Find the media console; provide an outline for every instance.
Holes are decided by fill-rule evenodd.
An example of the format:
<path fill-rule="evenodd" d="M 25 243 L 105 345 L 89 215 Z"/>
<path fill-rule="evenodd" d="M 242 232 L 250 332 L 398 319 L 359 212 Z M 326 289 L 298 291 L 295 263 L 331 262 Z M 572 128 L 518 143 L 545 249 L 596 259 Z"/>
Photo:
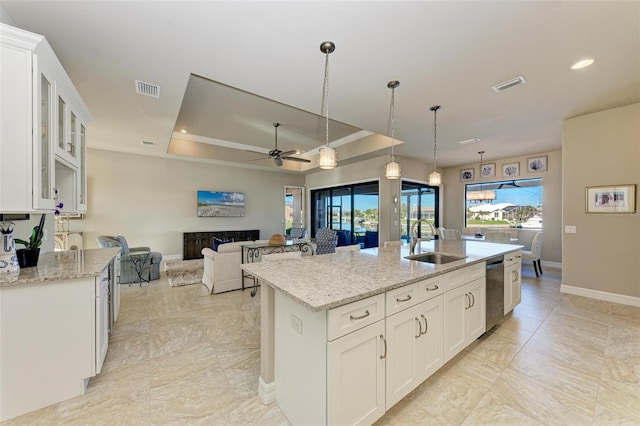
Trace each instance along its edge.
<path fill-rule="evenodd" d="M 239 230 L 237 231 L 221 231 L 199 232 L 187 232 L 183 233 L 183 260 L 199 259 L 203 258 L 201 251 L 204 247 L 213 249 L 213 237 L 225 240 L 233 239 L 233 241 L 254 241 L 260 239 L 260 230 Z"/>

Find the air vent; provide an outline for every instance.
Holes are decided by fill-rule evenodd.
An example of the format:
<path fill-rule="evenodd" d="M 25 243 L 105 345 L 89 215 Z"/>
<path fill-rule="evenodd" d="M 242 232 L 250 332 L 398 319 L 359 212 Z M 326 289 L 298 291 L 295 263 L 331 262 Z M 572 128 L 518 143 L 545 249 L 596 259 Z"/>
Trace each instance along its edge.
<path fill-rule="evenodd" d="M 144 140 L 140 142 L 143 146 L 155 146 L 155 142 L 149 141 L 144 141 Z"/>
<path fill-rule="evenodd" d="M 459 144 L 466 144 L 478 142 L 482 139 L 475 137 L 470 139 L 464 140 L 459 142 Z"/>
<path fill-rule="evenodd" d="M 505 90 L 525 83 L 526 79 L 522 76 L 517 77 L 509 80 L 498 84 L 494 86 L 492 86 L 492 89 L 496 92 L 500 92 Z"/>
<path fill-rule="evenodd" d="M 139 94 L 156 98 L 160 98 L 159 97 L 160 86 L 137 80 L 136 80 L 136 93 Z"/>

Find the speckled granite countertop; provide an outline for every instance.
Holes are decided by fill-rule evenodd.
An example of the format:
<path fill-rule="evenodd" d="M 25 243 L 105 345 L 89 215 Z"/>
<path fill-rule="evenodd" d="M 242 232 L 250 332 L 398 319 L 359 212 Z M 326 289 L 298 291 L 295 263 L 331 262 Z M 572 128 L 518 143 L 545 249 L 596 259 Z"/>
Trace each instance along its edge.
<path fill-rule="evenodd" d="M 108 264 L 118 253 L 121 248 L 106 248 L 102 249 L 91 249 L 75 251 L 53 252 L 44 252 L 40 254 L 37 267 L 21 268 L 19 276 L 17 280 L 12 282 L 0 282 L 0 287 L 5 287 L 21 285 L 38 282 L 51 282 L 69 279 L 98 276 Z"/>
<path fill-rule="evenodd" d="M 242 265 L 242 268 L 260 279 L 262 284 L 267 284 L 286 294 L 313 311 L 322 311 L 342 305 L 472 264 L 484 261 L 488 258 L 519 250 L 523 246 L 471 241 L 437 240 L 429 242 L 422 242 L 420 249 L 416 248 L 416 254 L 422 252 L 437 252 L 460 256 L 466 256 L 464 260 L 439 265 L 405 259 L 410 254 L 408 245 L 401 247 L 367 249 L 359 252 L 346 252 L 324 255 L 310 256 L 299 259 L 277 262 L 261 262 Z"/>

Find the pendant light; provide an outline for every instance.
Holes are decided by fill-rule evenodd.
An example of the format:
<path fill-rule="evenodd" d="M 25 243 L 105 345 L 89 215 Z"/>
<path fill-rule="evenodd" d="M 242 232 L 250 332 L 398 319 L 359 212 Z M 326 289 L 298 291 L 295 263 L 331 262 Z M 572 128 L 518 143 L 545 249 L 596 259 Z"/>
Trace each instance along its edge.
<path fill-rule="evenodd" d="M 496 199 L 496 192 L 492 190 L 483 190 L 482 181 L 483 153 L 484 155 L 485 151 L 479 151 L 478 154 L 480 154 L 480 167 L 479 171 L 480 175 L 479 179 L 480 183 L 480 191 L 475 191 L 467 192 L 467 200 L 473 203 L 477 204 L 486 203 L 490 203 Z"/>
<path fill-rule="evenodd" d="M 387 179 L 397 179 L 401 177 L 401 168 L 399 163 L 395 162 L 394 153 L 394 144 L 395 122 L 395 89 L 400 86 L 400 81 L 390 81 L 386 86 L 391 89 L 390 113 L 389 117 L 391 144 L 391 160 L 385 166 L 385 175 Z"/>
<path fill-rule="evenodd" d="M 436 132 L 437 128 L 437 112 L 441 106 L 437 105 L 431 107 L 430 110 L 434 112 L 433 133 L 434 146 L 433 159 L 433 171 L 429 175 L 428 179 L 429 185 L 434 186 L 439 186 L 441 183 L 441 174 L 437 170 L 436 162 L 437 144 Z"/>
<path fill-rule="evenodd" d="M 323 99 L 322 103 L 323 109 L 323 113 L 325 117 L 325 146 L 319 149 L 319 167 L 322 169 L 332 169 L 336 167 L 337 161 L 336 150 L 329 146 L 329 54 L 335 50 L 335 44 L 329 41 L 321 42 L 320 49 L 325 55 L 325 69 L 323 91 Z"/>

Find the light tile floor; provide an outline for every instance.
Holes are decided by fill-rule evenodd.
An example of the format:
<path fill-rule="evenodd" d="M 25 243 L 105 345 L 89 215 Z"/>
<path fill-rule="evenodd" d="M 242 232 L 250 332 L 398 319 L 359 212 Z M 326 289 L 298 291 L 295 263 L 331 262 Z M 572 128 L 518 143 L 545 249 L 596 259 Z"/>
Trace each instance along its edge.
<path fill-rule="evenodd" d="M 524 267 L 523 274 L 522 302 L 506 320 L 472 344 L 388 412 L 377 425 L 470 424 L 556 424 L 563 425 L 640 424 L 640 309 L 560 293 L 560 271 L 547 268 L 538 280 L 530 268 Z M 8 421 L 6 425 L 149 425 L 153 424 L 252 425 L 287 425 L 287 420 L 276 405 L 263 406 L 256 397 L 259 366 L 259 297 L 251 298 L 248 292 L 238 291 L 210 296 L 202 285 L 170 288 L 164 276 L 147 287 L 123 286 L 120 317 L 115 324 L 103 372 L 91 381 L 86 395 L 62 402 Z"/>

